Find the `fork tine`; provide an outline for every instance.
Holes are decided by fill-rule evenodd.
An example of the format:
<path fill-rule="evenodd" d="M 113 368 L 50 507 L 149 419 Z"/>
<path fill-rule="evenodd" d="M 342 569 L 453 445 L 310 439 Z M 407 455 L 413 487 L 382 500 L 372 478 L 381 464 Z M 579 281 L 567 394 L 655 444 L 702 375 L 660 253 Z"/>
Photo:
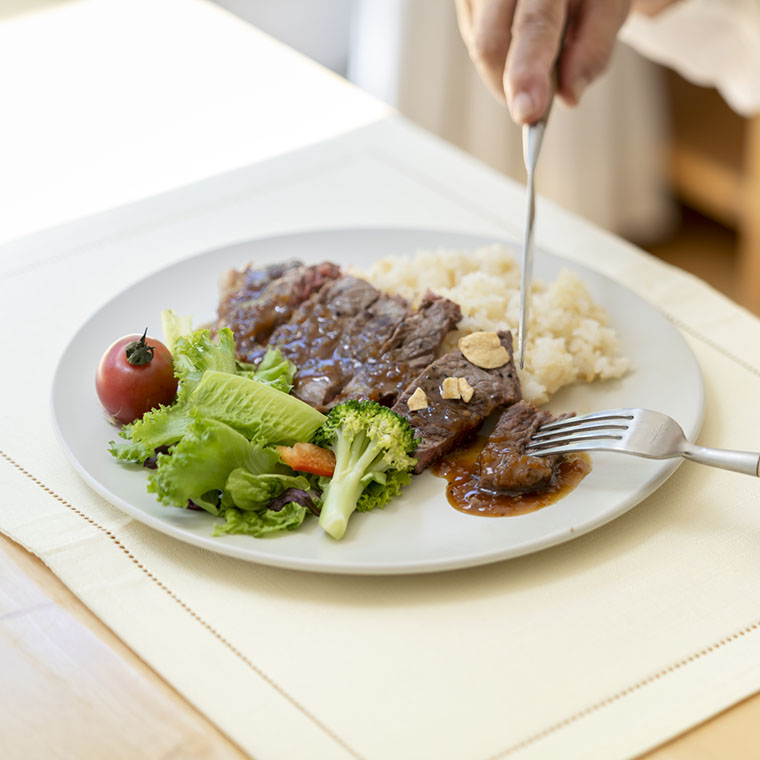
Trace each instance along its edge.
<path fill-rule="evenodd" d="M 588 451 L 593 451 L 616 450 L 619 445 L 619 441 L 609 440 L 593 440 L 581 443 L 566 443 L 545 448 L 535 449 L 531 447 L 526 448 L 526 454 L 533 456 L 545 456 L 557 454 L 563 454 L 576 453 Z"/>
<path fill-rule="evenodd" d="M 532 436 L 531 440 L 535 441 L 548 442 L 559 437 L 575 436 L 578 433 L 589 431 L 624 431 L 628 429 L 628 424 L 613 424 L 624 421 L 619 418 L 610 422 L 593 421 L 589 424 L 580 424 L 573 427 L 547 429 L 541 426 L 536 433 Z"/>
<path fill-rule="evenodd" d="M 538 431 L 542 431 L 567 427 L 572 428 L 587 421 L 616 420 L 630 420 L 634 418 L 636 409 L 618 409 L 616 410 L 609 410 L 558 420 L 542 425 Z"/>
<path fill-rule="evenodd" d="M 533 438 L 526 448 L 527 453 L 543 452 L 546 448 L 595 441 L 618 441 L 622 439 L 622 435 L 612 433 L 591 431 L 593 432 L 569 433 L 563 437 L 546 440 L 535 441 Z"/>

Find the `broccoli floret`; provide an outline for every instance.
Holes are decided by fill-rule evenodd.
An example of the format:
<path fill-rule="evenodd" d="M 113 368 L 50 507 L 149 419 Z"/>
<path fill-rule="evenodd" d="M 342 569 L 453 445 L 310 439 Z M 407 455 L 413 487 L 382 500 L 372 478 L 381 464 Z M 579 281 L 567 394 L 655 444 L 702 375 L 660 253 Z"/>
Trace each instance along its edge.
<path fill-rule="evenodd" d="M 316 432 L 312 443 L 331 449 L 336 455 L 335 471 L 331 479 L 322 479 L 323 493 L 319 524 L 332 538 L 341 539 L 345 532 L 349 517 L 355 510 L 364 511 L 383 506 L 411 480 L 411 470 L 417 461 L 412 455 L 418 443 L 412 427 L 405 418 L 373 401 L 350 400 L 334 407 L 329 413 L 326 421 Z"/>

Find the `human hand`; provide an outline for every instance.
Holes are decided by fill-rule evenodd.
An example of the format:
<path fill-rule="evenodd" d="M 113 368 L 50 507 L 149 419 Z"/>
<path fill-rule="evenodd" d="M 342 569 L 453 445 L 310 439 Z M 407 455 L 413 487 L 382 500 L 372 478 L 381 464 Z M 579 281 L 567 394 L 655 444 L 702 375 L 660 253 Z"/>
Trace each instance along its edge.
<path fill-rule="evenodd" d="M 606 68 L 612 53 L 618 32 L 631 8 L 632 0 L 456 0 L 457 15 L 461 33 L 473 62 L 490 90 L 502 101 L 506 100 L 513 119 L 518 123 L 533 123 L 546 112 L 551 96 L 551 76 L 556 64 L 557 76 L 557 93 L 568 105 L 576 105 L 586 87 Z M 665 5 L 674 0 L 637 0 L 643 5 Z"/>
<path fill-rule="evenodd" d="M 677 1 L 678 0 L 634 0 L 632 6 L 632 10 L 636 12 L 651 16 L 655 15 L 668 6 Z"/>

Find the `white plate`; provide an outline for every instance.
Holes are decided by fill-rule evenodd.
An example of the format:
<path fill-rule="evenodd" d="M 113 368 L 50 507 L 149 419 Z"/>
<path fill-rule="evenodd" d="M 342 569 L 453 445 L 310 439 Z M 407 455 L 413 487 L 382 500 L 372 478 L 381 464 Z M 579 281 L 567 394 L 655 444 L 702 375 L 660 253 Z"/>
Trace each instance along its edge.
<path fill-rule="evenodd" d="M 473 566 L 530 553 L 575 538 L 623 514 L 663 483 L 681 461 L 654 461 L 606 453 L 593 455 L 593 471 L 564 499 L 538 511 L 517 517 L 487 518 L 459 513 L 446 502 L 445 481 L 426 472 L 416 478 L 406 491 L 383 510 L 353 516 L 344 540 L 337 542 L 325 535 L 312 518 L 298 531 L 264 539 L 241 536 L 211 537 L 213 519 L 208 514 L 160 506 L 146 490 L 146 471 L 118 464 L 105 449 L 117 430 L 105 421 L 94 388 L 95 367 L 103 350 L 116 338 L 149 326 L 149 333 L 160 334 L 160 310 L 170 307 L 180 314 L 193 314 L 197 325 L 215 316 L 218 278 L 223 271 L 253 261 L 262 265 L 294 257 L 310 263 L 326 260 L 360 267 L 388 254 L 409 254 L 420 248 L 471 248 L 494 242 L 469 235 L 434 231 L 349 229 L 306 233 L 259 240 L 197 255 L 153 274 L 112 299 L 79 329 L 60 361 L 53 384 L 52 413 L 61 445 L 77 471 L 94 490 L 131 516 L 172 537 L 213 551 L 260 563 L 301 570 L 358 574 L 418 573 Z M 691 439 L 699 432 L 703 411 L 703 383 L 696 360 L 682 337 L 658 311 L 621 285 L 581 266 L 540 251 L 536 258 L 536 277 L 547 280 L 565 266 L 579 273 L 595 300 L 604 306 L 634 367 L 623 380 L 567 388 L 552 399 L 551 409 L 583 412 L 620 407 L 647 407 L 674 416 Z"/>

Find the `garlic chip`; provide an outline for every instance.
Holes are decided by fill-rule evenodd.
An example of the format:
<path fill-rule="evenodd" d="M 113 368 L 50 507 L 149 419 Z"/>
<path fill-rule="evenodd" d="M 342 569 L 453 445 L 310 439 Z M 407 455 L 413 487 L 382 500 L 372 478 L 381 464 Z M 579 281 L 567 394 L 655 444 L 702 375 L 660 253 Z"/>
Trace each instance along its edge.
<path fill-rule="evenodd" d="M 453 377 L 447 377 L 442 381 L 441 392 L 441 397 L 444 399 L 459 399 L 461 396 L 460 390 L 457 378 Z"/>
<path fill-rule="evenodd" d="M 459 339 L 458 347 L 467 360 L 476 366 L 486 369 L 491 369 L 501 367 L 509 361 L 509 354 L 502 344 L 496 332 L 477 331 Z"/>
<path fill-rule="evenodd" d="M 474 390 L 465 377 L 459 377 L 458 380 L 458 388 L 462 399 L 466 404 L 470 401 L 474 393 Z"/>
<path fill-rule="evenodd" d="M 417 411 L 428 407 L 428 401 L 425 393 L 419 386 L 416 389 L 407 401 L 407 405 L 410 411 Z"/>

